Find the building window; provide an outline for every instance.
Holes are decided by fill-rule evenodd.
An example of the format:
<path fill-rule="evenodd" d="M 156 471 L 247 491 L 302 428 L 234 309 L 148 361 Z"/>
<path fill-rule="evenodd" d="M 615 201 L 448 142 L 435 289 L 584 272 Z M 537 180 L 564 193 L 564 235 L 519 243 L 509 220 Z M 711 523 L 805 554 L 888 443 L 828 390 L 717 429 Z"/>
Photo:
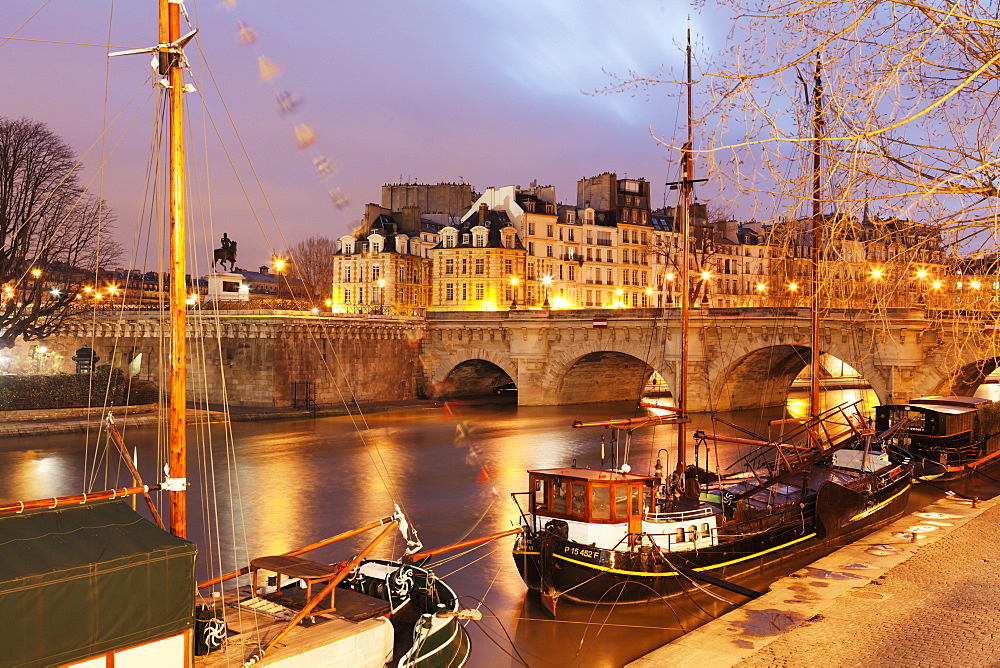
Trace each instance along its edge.
<path fill-rule="evenodd" d="M 576 216 L 576 212 L 572 210 L 566 210 L 566 221 L 569 223 L 574 223 Z M 572 234 L 572 231 L 569 233 Z M 572 239 L 572 237 L 569 238 Z"/>
<path fill-rule="evenodd" d="M 478 282 L 475 287 L 476 300 L 479 301 L 483 300 L 484 296 L 484 284 Z"/>
<path fill-rule="evenodd" d="M 474 268 L 475 274 L 479 275 L 483 275 L 485 267 L 485 262 L 483 258 L 475 258 L 475 264 Z"/>
<path fill-rule="evenodd" d="M 447 283 L 445 287 L 446 288 L 445 301 L 453 301 L 455 296 L 454 283 Z"/>
<path fill-rule="evenodd" d="M 461 297 L 462 301 L 468 301 L 468 283 L 461 283 Z"/>
<path fill-rule="evenodd" d="M 374 265 L 372 268 L 372 281 L 378 281 L 381 274 L 380 267 L 379 265 Z"/>
<path fill-rule="evenodd" d="M 528 228 L 528 235 L 534 236 L 535 234 L 535 226 L 534 222 L 529 222 L 527 226 Z"/>
<path fill-rule="evenodd" d="M 628 230 L 623 230 L 622 233 L 622 243 L 628 243 L 629 239 L 628 232 Z"/>
<path fill-rule="evenodd" d="M 553 237 L 553 225 L 549 224 L 548 226 L 547 224 L 546 236 L 550 238 Z"/>
<path fill-rule="evenodd" d="M 570 265 L 568 269 L 568 276 L 570 281 L 574 281 L 575 279 L 575 266 L 571 265 Z"/>
<path fill-rule="evenodd" d="M 568 241 L 572 242 L 575 241 L 575 230 L 571 229 L 567 229 L 567 237 Z"/>
<path fill-rule="evenodd" d="M 465 275 L 468 274 L 468 262 L 467 258 L 462 258 L 461 261 L 461 274 Z"/>
<path fill-rule="evenodd" d="M 504 268 L 505 274 L 509 275 L 513 273 L 513 263 L 511 259 L 504 259 Z"/>
<path fill-rule="evenodd" d="M 528 245 L 528 254 L 533 256 L 535 255 L 534 248 L 534 242 L 529 242 Z"/>
<path fill-rule="evenodd" d="M 343 299 L 344 303 L 351 303 L 351 290 L 349 289 L 344 289 L 343 294 Z"/>
<path fill-rule="evenodd" d="M 479 247 L 480 248 L 485 247 L 485 243 L 486 237 L 484 234 L 476 234 L 474 238 L 474 242 L 475 247 Z"/>
<path fill-rule="evenodd" d="M 623 283 L 624 285 L 628 285 L 630 284 L 629 279 L 629 272 L 627 271 L 623 271 Z"/>
<path fill-rule="evenodd" d="M 351 267 L 346 267 L 344 270 L 344 282 L 351 282 Z"/>
<path fill-rule="evenodd" d="M 549 245 L 546 248 L 546 257 L 553 257 L 553 246 Z"/>
<path fill-rule="evenodd" d="M 445 260 L 445 275 L 453 275 L 455 272 L 455 263 L 454 259 L 450 258 Z"/>

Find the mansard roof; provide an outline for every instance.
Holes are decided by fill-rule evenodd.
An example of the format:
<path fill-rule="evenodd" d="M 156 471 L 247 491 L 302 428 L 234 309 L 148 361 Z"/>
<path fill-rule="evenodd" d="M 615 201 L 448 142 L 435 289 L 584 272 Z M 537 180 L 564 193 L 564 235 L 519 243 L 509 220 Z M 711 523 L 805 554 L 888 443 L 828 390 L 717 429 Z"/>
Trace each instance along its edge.
<path fill-rule="evenodd" d="M 506 248 L 503 242 L 502 230 L 512 226 L 506 211 L 502 210 L 489 210 L 486 214 L 486 220 L 480 224 L 478 215 L 470 218 L 459 225 L 454 226 L 458 233 L 457 244 L 452 248 L 471 248 L 475 247 L 471 230 L 476 227 L 484 226 L 488 229 L 485 248 Z M 515 249 L 524 249 L 519 236 L 515 236 Z M 445 248 L 442 240 L 434 249 Z"/>

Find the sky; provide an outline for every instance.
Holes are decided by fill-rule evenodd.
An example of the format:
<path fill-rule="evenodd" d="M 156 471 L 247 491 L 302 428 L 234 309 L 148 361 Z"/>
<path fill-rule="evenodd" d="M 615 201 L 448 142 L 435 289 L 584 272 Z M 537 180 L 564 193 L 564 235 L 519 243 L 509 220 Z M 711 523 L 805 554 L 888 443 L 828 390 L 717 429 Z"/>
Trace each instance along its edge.
<path fill-rule="evenodd" d="M 187 102 L 192 125 L 192 207 L 203 213 L 192 226 L 193 272 L 200 273 L 223 231 L 239 242 L 239 265 L 250 269 L 270 262 L 272 255 L 314 234 L 337 239 L 360 221 L 365 202 L 379 202 L 382 184 L 400 182 L 467 182 L 479 193 L 488 186 L 554 184 L 560 202 L 575 203 L 576 180 L 606 172 L 651 180 L 654 207 L 663 203 L 665 182 L 677 179 L 677 156 L 654 141 L 649 132 L 670 136 L 684 122 L 681 100 L 668 87 L 607 95 L 585 94 L 614 83 L 607 73 L 649 73 L 681 66 L 687 15 L 703 43 L 711 42 L 714 25 L 685 4 L 671 0 L 611 2 L 604 0 L 438 0 L 429 4 L 398 1 L 213 0 L 186 4 L 199 34 L 187 48 L 198 90 Z M 0 67 L 5 83 L 0 100 L 0 116 L 29 118 L 45 123 L 83 157 L 83 179 L 117 211 L 117 237 L 130 250 L 124 265 L 155 270 L 156 240 L 134 233 L 143 230 L 154 107 L 149 54 L 106 58 L 108 50 L 149 47 L 157 40 L 155 0 L 1 0 Z M 315 143 L 300 150 L 293 129 L 303 123 L 315 133 Z M 281 113 L 276 96 L 285 91 L 300 101 L 291 113 Z M 261 58 L 278 69 L 271 81 L 261 79 Z M 326 160 L 334 169 L 321 180 L 313 164 Z M 240 26 L 256 40 L 240 40 Z"/>

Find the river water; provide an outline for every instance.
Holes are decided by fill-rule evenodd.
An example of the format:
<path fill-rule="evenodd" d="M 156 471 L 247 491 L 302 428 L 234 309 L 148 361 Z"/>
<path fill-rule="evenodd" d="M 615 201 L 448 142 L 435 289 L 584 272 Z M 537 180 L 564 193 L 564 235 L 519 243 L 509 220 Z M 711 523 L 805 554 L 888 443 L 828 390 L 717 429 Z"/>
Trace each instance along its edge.
<path fill-rule="evenodd" d="M 428 549 L 516 527 L 519 514 L 510 494 L 527 490 L 526 469 L 570 465 L 598 467 L 602 429 L 571 429 L 571 421 L 627 417 L 635 410 L 627 405 L 608 404 L 564 407 L 518 407 L 513 397 L 490 398 L 364 415 L 363 419 L 346 417 L 233 423 L 231 435 L 223 424 L 191 427 L 193 458 L 211 463 L 214 472 L 203 485 L 198 466 L 192 465 L 190 537 L 200 543 L 199 575 L 235 568 L 233 559 L 281 553 L 392 514 L 397 499 Z M 612 610 L 562 603 L 557 621 L 550 619 L 520 580 L 510 554 L 512 538 L 504 538 L 433 567 L 462 596 L 466 607 L 482 606 L 483 620 L 468 627 L 474 643 L 471 665 L 616 666 L 629 662 L 731 607 L 708 596 Z M 84 435 L 64 435 L 0 439 L 0 501 L 14 501 L 79 493 L 90 468 L 88 488 L 129 485 L 129 476 L 101 445 L 85 456 Z M 637 432 L 629 459 L 633 472 L 649 472 L 660 448 L 667 449 L 673 463 L 674 427 L 661 426 Z M 154 428 L 128 430 L 125 442 L 138 450 L 139 468 L 148 483 L 161 479 L 154 463 L 161 439 Z M 333 562 L 348 558 L 364 547 L 364 536 L 321 549 L 312 558 Z M 725 419 L 763 434 L 762 423 L 779 415 L 779 409 L 729 414 Z M 858 389 L 824 392 L 825 401 L 861 400 L 871 407 L 874 396 Z M 811 553 L 758 576 L 759 586 L 818 557 Z M 707 453 L 713 469 L 717 457 L 723 466 L 743 452 L 738 445 Z M 396 535 L 376 555 L 400 555 L 403 546 Z M 691 428 L 713 429 L 708 415 L 695 416 Z M 793 413 L 804 409 L 801 395 L 794 393 L 787 408 Z M 205 538 L 206 516 L 223 529 Z M 914 503 L 927 502 L 926 491 Z"/>

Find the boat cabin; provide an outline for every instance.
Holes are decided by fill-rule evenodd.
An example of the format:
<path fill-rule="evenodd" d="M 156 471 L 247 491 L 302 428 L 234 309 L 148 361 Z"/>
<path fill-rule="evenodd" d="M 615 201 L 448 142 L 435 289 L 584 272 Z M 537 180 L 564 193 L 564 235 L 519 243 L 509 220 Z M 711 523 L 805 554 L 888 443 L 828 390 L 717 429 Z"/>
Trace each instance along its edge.
<path fill-rule="evenodd" d="M 904 437 L 900 443 L 901 447 L 931 448 L 938 449 L 962 448 L 972 441 L 977 422 L 977 411 L 990 400 L 977 397 L 931 396 L 911 400 L 909 404 L 885 405 L 876 407 L 876 429 L 883 432 L 904 419 L 910 422 L 900 432 Z"/>
<path fill-rule="evenodd" d="M 530 506 L 535 530 L 555 532 L 568 540 L 607 549 L 620 549 L 643 542 L 629 536 L 644 536 L 662 549 L 686 550 L 713 544 L 717 541 L 716 512 L 712 507 L 685 499 L 676 501 L 684 508 L 675 508 L 675 501 L 666 510 L 657 494 L 661 485 L 656 477 L 605 470 L 578 468 L 558 468 L 529 471 Z"/>

